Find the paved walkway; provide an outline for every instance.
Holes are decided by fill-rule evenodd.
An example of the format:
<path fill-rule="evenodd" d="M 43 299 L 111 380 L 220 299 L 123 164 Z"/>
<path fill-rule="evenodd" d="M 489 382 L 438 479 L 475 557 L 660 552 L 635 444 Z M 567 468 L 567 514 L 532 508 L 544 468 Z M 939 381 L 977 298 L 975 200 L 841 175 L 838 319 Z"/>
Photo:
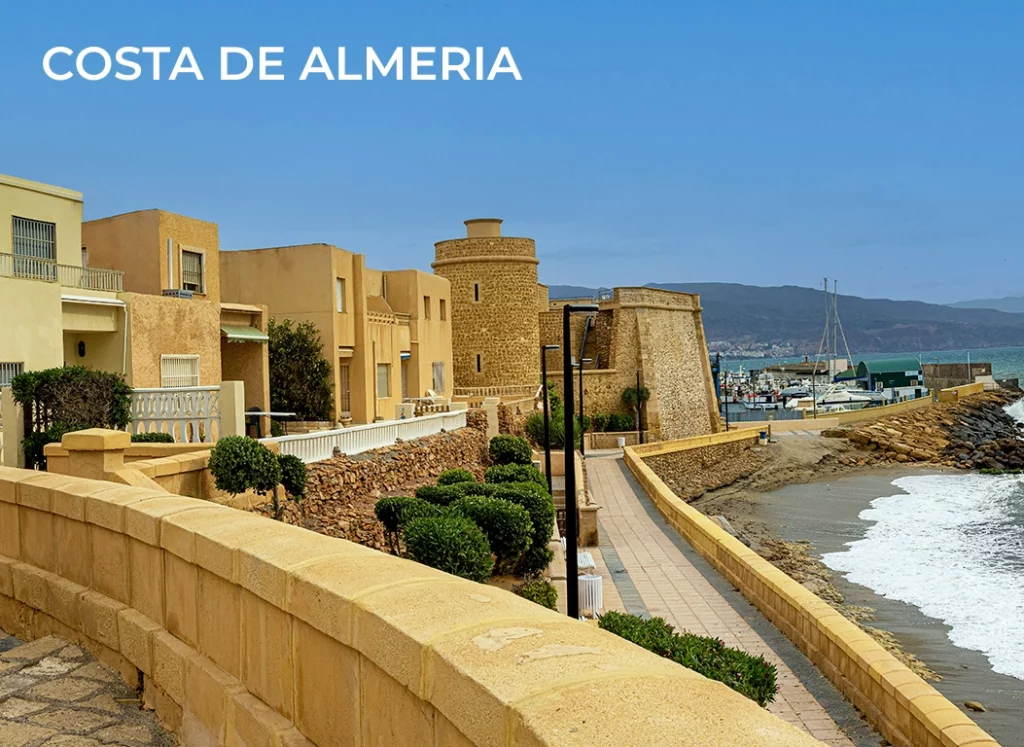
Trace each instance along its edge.
<path fill-rule="evenodd" d="M 618 589 L 614 595 L 605 592 L 605 607 L 662 617 L 678 629 L 697 634 L 718 637 L 727 645 L 764 657 L 777 667 L 779 692 L 769 710 L 833 747 L 853 747 L 854 742 L 849 739 L 829 713 L 780 657 L 686 557 L 673 540 L 667 534 L 668 525 L 651 517 L 645 506 L 646 496 L 642 496 L 619 456 L 603 456 L 587 459 L 589 487 L 596 503 L 601 506 L 602 558 L 599 571 L 615 579 Z M 824 683 L 824 678 L 815 670 L 816 677 Z"/>
<path fill-rule="evenodd" d="M 96 661 L 82 649 L 52 635 L 26 644 L 0 630 L 0 747 L 102 747 L 106 745 L 129 747 L 174 747 L 176 740 L 159 726 L 153 713 L 142 710 L 138 697 L 113 671 Z"/>

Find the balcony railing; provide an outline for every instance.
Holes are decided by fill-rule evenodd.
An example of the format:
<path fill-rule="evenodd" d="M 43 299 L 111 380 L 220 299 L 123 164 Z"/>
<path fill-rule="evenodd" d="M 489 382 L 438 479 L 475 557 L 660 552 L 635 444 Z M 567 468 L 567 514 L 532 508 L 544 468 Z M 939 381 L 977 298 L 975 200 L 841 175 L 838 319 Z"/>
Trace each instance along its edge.
<path fill-rule="evenodd" d="M 19 278 L 56 283 L 64 287 L 102 291 L 119 292 L 123 291 L 123 273 L 119 271 L 60 264 L 50 260 L 4 253 L 0 253 L 0 277 Z"/>

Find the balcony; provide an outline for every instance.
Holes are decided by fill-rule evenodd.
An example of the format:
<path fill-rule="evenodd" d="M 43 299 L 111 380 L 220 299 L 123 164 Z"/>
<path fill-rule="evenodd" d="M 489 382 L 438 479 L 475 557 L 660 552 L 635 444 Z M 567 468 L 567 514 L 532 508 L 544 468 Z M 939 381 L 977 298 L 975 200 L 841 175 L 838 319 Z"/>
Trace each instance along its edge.
<path fill-rule="evenodd" d="M 123 291 L 123 273 L 118 271 L 61 264 L 48 260 L 5 253 L 0 253 L 0 277 L 17 278 L 56 283 L 64 287 L 99 291 L 118 292 Z"/>

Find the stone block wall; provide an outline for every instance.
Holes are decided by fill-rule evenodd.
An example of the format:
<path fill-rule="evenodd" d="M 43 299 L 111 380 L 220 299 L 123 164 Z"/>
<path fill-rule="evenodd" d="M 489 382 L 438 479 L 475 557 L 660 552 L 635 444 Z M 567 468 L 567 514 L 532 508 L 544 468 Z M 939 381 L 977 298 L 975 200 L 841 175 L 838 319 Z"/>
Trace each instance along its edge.
<path fill-rule="evenodd" d="M 710 491 L 729 485 L 741 478 L 752 474 L 766 463 L 767 455 L 764 450 L 756 448 L 758 432 L 749 432 L 743 440 L 671 452 L 645 457 L 645 462 L 677 496 L 685 501 L 691 501 Z"/>
<path fill-rule="evenodd" d="M 216 747 L 346 747 L 358 745 L 533 746 L 556 744 L 727 744 L 742 747 L 810 747 L 818 742 L 730 689 L 586 623 L 573 620 L 497 588 L 468 581 L 404 559 L 237 510 L 186 497 L 74 477 L 0 467 L 0 627 L 26 640 L 54 634 L 82 645 L 132 686 L 142 686 L 144 699 L 183 744 Z M 102 451 L 104 435 L 90 434 L 91 445 Z"/>

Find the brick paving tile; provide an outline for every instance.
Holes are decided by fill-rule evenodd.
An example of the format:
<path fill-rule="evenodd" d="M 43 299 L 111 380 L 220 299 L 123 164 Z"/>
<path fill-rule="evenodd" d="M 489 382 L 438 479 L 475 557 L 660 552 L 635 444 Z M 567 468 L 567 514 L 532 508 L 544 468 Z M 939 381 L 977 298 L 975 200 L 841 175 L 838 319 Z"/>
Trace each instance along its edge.
<path fill-rule="evenodd" d="M 93 747 L 114 742 L 153 747 L 172 747 L 177 744 L 175 739 L 157 724 L 154 713 L 143 711 L 133 691 L 110 670 L 95 660 L 82 649 L 52 635 L 26 644 L 0 631 L 0 747 Z"/>
<path fill-rule="evenodd" d="M 663 617 L 678 629 L 702 635 L 717 636 L 728 645 L 740 648 L 756 656 L 761 655 L 777 667 L 779 692 L 768 710 L 834 747 L 853 747 L 853 743 L 783 661 L 688 560 L 647 513 L 639 497 L 623 474 L 620 456 L 603 457 L 587 459 L 589 486 L 596 503 L 601 506 L 602 543 L 613 548 L 651 615 Z M 610 576 L 605 568 L 601 575 L 605 577 L 605 607 L 612 610 L 608 588 Z"/>

